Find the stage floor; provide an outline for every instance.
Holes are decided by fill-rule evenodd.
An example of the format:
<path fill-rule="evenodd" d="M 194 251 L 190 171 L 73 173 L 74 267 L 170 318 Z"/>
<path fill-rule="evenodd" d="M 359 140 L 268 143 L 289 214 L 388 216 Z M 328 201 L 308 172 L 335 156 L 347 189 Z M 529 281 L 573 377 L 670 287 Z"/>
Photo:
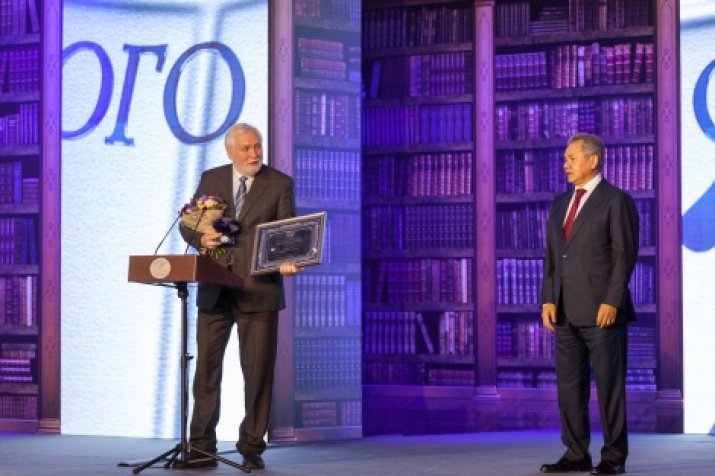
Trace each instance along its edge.
<path fill-rule="evenodd" d="M 368 475 L 403 476 L 426 475 L 478 475 L 503 476 L 540 474 L 538 469 L 542 463 L 555 461 L 563 454 L 558 431 L 547 430 L 434 436 L 386 436 L 328 442 L 270 445 L 264 456 L 267 470 L 252 472 L 261 475 L 361 476 Z M 0 434 L 0 476 L 77 476 L 132 475 L 132 468 L 117 466 L 123 462 L 134 463 L 150 459 L 175 447 L 175 440 L 59 435 Z M 631 454 L 627 464 L 627 473 L 654 476 L 715 476 L 715 436 L 692 435 L 633 434 L 630 438 Z M 214 469 L 166 470 L 160 465 L 143 470 L 140 474 L 148 476 L 173 474 L 209 474 L 213 476 L 244 473 L 223 463 Z M 218 446 L 222 456 L 240 462 L 240 456 L 232 448 L 232 442 L 223 442 Z M 598 448 L 601 443 L 601 434 L 594 434 L 591 447 Z M 594 462 L 598 462 L 598 451 L 594 451 Z"/>

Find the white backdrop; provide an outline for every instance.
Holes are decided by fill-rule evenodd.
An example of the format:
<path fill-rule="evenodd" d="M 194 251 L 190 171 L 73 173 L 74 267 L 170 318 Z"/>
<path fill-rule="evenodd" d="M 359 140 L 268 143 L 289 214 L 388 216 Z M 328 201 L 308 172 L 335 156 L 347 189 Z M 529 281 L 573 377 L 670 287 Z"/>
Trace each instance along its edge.
<path fill-rule="evenodd" d="M 685 424 L 685 431 L 689 433 L 715 433 L 715 344 L 715 302 L 713 295 L 715 283 L 715 131 L 703 127 L 703 117 L 715 115 L 715 77 L 707 68 L 715 61 L 715 51 L 711 45 L 715 34 L 715 3 L 709 0 L 681 0 L 681 57 L 682 163 L 683 256 L 684 320 L 683 324 Z M 696 111 L 701 115 L 699 122 Z"/>
<path fill-rule="evenodd" d="M 213 139 L 230 113 L 241 108 L 239 119 L 267 131 L 268 25 L 267 0 L 100 0 L 96 1 L 64 0 L 62 222 L 62 433 L 174 438 L 179 436 L 180 342 L 180 303 L 175 290 L 126 282 L 129 255 L 152 254 L 184 202 L 190 199 L 202 170 L 227 163 L 221 135 Z M 222 416 L 218 431 L 220 440 L 237 440 L 239 421 L 243 414 L 243 389 L 235 335 L 227 353 Z M 176 229 L 158 253 L 182 253 L 185 247 Z M 190 289 L 190 353 L 194 354 L 195 289 Z"/>

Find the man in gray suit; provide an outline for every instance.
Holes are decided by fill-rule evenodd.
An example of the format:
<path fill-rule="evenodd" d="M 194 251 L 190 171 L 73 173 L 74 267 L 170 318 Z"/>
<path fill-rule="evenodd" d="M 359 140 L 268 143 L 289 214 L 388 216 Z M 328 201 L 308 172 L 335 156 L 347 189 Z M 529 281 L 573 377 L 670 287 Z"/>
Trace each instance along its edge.
<path fill-rule="evenodd" d="M 577 189 L 558 195 L 554 200 L 549 217 L 541 299 L 543 326 L 556 333 L 556 368 L 558 401 L 562 425 L 562 439 L 567 451 L 557 463 L 541 465 L 541 472 L 554 473 L 589 471 L 593 474 L 619 474 L 624 472 L 628 449 L 626 418 L 626 384 L 627 322 L 636 318 L 628 286 L 638 255 L 639 217 L 633 200 L 628 194 L 606 182 L 601 175 L 605 153 L 602 139 L 590 134 L 576 134 L 570 138 L 564 156 L 564 167 L 568 180 Z M 593 367 L 604 439 L 600 463 L 594 468 L 589 452 L 590 432 L 588 405 L 590 394 L 590 376 L 589 359 Z"/>
<path fill-rule="evenodd" d="M 292 178 L 262 163 L 262 138 L 258 129 L 246 124 L 235 124 L 225 135 L 225 148 L 232 163 L 205 171 L 202 175 L 194 197 L 205 195 L 219 195 L 229 204 L 223 216 L 236 217 L 242 227 L 234 246 L 226 247 L 224 252 L 217 255 L 216 260 L 242 278 L 244 285 L 240 290 L 213 285 L 200 285 L 198 290 L 197 347 L 196 370 L 193 385 L 194 408 L 191 420 L 189 442 L 192 447 L 211 453 L 216 453 L 216 428 L 219 418 L 223 358 L 233 325 L 237 325 L 240 350 L 240 363 L 244 378 L 245 396 L 245 416 L 239 427 L 239 437 L 236 447 L 243 457 L 243 465 L 250 469 L 263 469 L 265 465 L 261 455 L 266 447 L 264 437 L 269 423 L 277 342 L 278 311 L 286 307 L 281 276 L 296 274 L 297 268 L 291 263 L 282 264 L 280 272 L 251 276 L 250 271 L 256 225 L 295 216 L 294 190 Z M 201 251 L 217 249 L 221 233 L 196 233 L 181 226 L 182 237 L 194 248 Z M 189 465 L 193 467 L 216 466 L 216 461 L 195 453 L 189 455 Z"/>

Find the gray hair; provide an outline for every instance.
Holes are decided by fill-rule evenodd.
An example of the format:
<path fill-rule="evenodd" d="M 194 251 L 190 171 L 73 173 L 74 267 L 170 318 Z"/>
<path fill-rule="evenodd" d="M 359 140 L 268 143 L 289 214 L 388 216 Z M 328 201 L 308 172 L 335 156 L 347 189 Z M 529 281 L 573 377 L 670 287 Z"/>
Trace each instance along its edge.
<path fill-rule="evenodd" d="M 569 138 L 568 145 L 580 140 L 582 143 L 581 150 L 584 155 L 588 157 L 594 155 L 599 159 L 596 167 L 599 171 L 602 169 L 605 155 L 605 146 L 601 138 L 595 135 L 587 133 L 576 133 Z"/>
<path fill-rule="evenodd" d="M 262 135 L 259 130 L 255 127 L 249 124 L 245 123 L 238 123 L 231 126 L 226 133 L 224 137 L 224 145 L 227 150 L 233 146 L 234 140 L 237 137 L 241 135 L 249 132 L 253 132 L 257 134 L 261 143 L 263 140 Z"/>

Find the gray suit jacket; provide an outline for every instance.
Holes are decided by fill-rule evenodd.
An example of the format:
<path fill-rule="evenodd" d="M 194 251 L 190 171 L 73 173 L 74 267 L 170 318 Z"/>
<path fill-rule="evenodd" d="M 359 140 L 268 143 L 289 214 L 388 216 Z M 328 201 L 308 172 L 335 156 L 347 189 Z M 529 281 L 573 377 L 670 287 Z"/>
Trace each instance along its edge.
<path fill-rule="evenodd" d="M 235 247 L 226 247 L 226 251 L 215 260 L 227 268 L 232 262 L 232 271 L 243 279 L 244 287 L 237 293 L 238 307 L 245 312 L 279 311 L 285 307 L 282 278 L 278 272 L 254 276 L 250 275 L 251 262 L 256 226 L 260 224 L 295 216 L 295 205 L 293 181 L 290 177 L 279 171 L 264 164 L 255 176 L 238 219 L 242 227 Z M 228 164 L 205 171 L 202 175 L 194 197 L 205 195 L 218 195 L 229 204 L 223 215 L 232 218 L 235 214 L 233 191 L 233 164 Z M 197 306 L 201 309 L 210 310 L 215 306 L 221 290 L 221 286 L 211 285 L 199 285 L 197 297 Z M 180 230 L 185 241 L 198 250 L 200 246 L 201 234 L 197 233 L 192 237 L 192 231 L 182 226 Z"/>
<path fill-rule="evenodd" d="M 595 325 L 599 305 L 605 303 L 619 308 L 618 321 L 633 320 L 635 315 L 628 284 L 638 256 L 639 238 L 639 218 L 632 196 L 602 180 L 594 190 L 577 216 L 566 244 L 563 239 L 563 224 L 573 191 L 561 194 L 554 199 L 548 222 L 546 252 L 542 285 L 541 304 L 552 303 L 559 305 L 561 298 L 566 297 L 561 303 L 571 324 L 584 326 Z"/>

